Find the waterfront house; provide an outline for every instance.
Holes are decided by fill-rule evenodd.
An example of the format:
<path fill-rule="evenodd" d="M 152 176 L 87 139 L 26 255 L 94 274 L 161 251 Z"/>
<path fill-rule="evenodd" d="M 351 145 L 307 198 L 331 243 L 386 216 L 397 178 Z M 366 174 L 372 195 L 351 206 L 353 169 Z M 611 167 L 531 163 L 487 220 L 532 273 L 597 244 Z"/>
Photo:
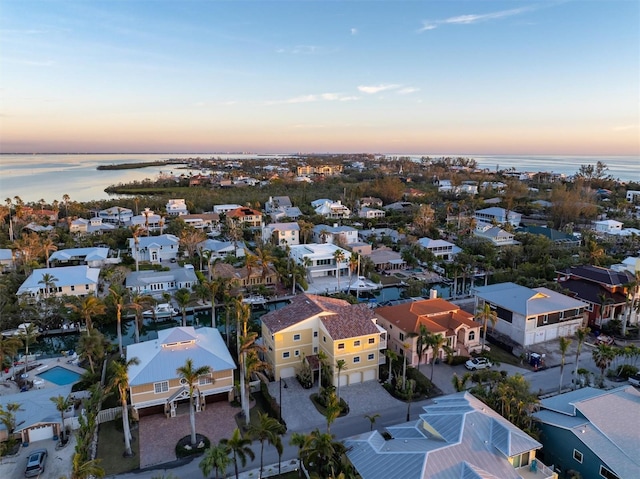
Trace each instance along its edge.
<path fill-rule="evenodd" d="M 169 199 L 165 207 L 168 216 L 179 216 L 188 215 L 189 213 L 186 203 L 184 199 Z"/>
<path fill-rule="evenodd" d="M 272 223 L 263 227 L 262 236 L 264 242 L 271 241 L 273 245 L 284 247 L 288 245 L 296 245 L 300 244 L 300 225 L 296 222 L 289 222 L 285 223 Z"/>
<path fill-rule="evenodd" d="M 315 214 L 322 216 L 329 219 L 343 219 L 351 217 L 351 210 L 340 202 L 342 200 L 335 201 L 324 199 L 322 200 L 315 200 L 312 204 Z"/>
<path fill-rule="evenodd" d="M 622 231 L 623 223 L 615 220 L 602 220 L 600 221 L 593 221 L 594 232 L 598 233 L 614 235 L 618 234 Z"/>
<path fill-rule="evenodd" d="M 89 219 L 77 218 L 71 222 L 69 228 L 71 233 L 80 235 L 89 234 L 99 235 L 105 232 L 113 231 L 116 227 L 112 224 L 104 223 L 102 219 L 98 217 L 93 217 Z"/>
<path fill-rule="evenodd" d="M 133 216 L 133 211 L 129 208 L 114 206 L 103 210 L 98 211 L 98 216 L 102 221 L 104 223 L 119 225 L 122 225 L 130 223 Z"/>
<path fill-rule="evenodd" d="M 290 246 L 290 257 L 299 264 L 307 267 L 307 276 L 312 282 L 314 278 L 326 277 L 347 276 L 349 273 L 349 262 L 351 255 L 349 251 L 332 244 L 321 244 L 309 243 L 311 244 L 296 245 Z M 335 255 L 336 251 L 341 251 L 343 255 L 343 260 L 338 264 L 336 264 Z"/>
<path fill-rule="evenodd" d="M 586 313 L 587 303 L 542 287 L 533 289 L 508 282 L 472 288 L 475 295 L 475 310 L 481 310 L 486 303 L 497 315 L 498 320 L 495 325 L 495 331 L 507 336 L 516 343 L 525 347 L 552 340 L 564 336 L 572 336 L 578 328 L 586 324 Z"/>
<path fill-rule="evenodd" d="M 150 232 L 154 232 L 160 230 L 164 227 L 165 223 L 165 219 L 161 215 L 157 214 L 153 211 L 146 207 L 142 213 L 142 214 L 133 216 L 130 221 L 129 226 L 138 226 L 145 229 Z"/>
<path fill-rule="evenodd" d="M 397 252 L 386 246 L 381 246 L 381 247 L 374 249 L 369 253 L 360 253 L 364 256 L 368 257 L 375 266 L 376 270 L 381 271 L 385 271 L 402 270 L 407 268 L 407 263 L 402 257 L 401 253 Z"/>
<path fill-rule="evenodd" d="M 544 236 L 559 246 L 567 248 L 574 248 L 580 246 L 580 239 L 574 236 L 551 228 L 539 226 L 526 226 L 518 228 L 517 232 L 522 232 L 530 234 L 540 235 Z"/>
<path fill-rule="evenodd" d="M 375 315 L 378 319 L 377 323 L 388 332 L 388 347 L 400 355 L 408 354 L 408 364 L 415 366 L 423 362 L 430 363 L 434 356 L 434 351 L 430 348 L 424 352 L 422 357 L 418 357 L 417 340 L 413 333 L 419 333 L 421 324 L 433 335 L 443 336 L 446 340 L 445 345 L 451 348 L 454 355 L 468 356 L 473 352 L 479 351 L 481 347 L 480 338 L 480 325 L 473 320 L 473 315 L 463 310 L 459 306 L 439 298 L 434 298 L 387 306 L 382 306 L 375 309 Z M 442 349 L 438 353 L 438 358 L 443 359 L 446 352 Z"/>
<path fill-rule="evenodd" d="M 210 262 L 218 259 L 222 260 L 230 255 L 239 258 L 245 257 L 246 246 L 243 241 L 236 242 L 232 241 L 224 241 L 209 239 L 198 244 L 197 250 L 200 254 L 206 252 L 210 253 Z"/>
<path fill-rule="evenodd" d="M 515 238 L 514 234 L 507 231 L 498 226 L 487 223 L 481 221 L 477 221 L 475 228 L 473 231 L 473 235 L 480 238 L 483 238 L 489 241 L 495 246 L 506 246 L 518 244 L 520 243 L 513 238 Z"/>
<path fill-rule="evenodd" d="M 15 267 L 13 252 L 11 249 L 0 249 L 0 272 L 5 272 L 13 270 Z"/>
<path fill-rule="evenodd" d="M 294 376 L 300 367 L 303 360 L 308 362 L 314 372 L 318 372 L 319 364 L 318 355 L 321 350 L 327 356 L 326 363 L 331 369 L 335 386 L 339 376 L 335 368 L 337 360 L 344 360 L 348 369 L 339 375 L 341 385 L 354 384 L 371 380 L 377 380 L 379 364 L 384 362 L 384 356 L 380 351 L 386 348 L 386 331 L 377 325 L 372 310 L 363 305 L 352 305 L 343 300 L 309 294 L 300 294 L 293 299 L 291 304 L 262 316 L 262 336 L 266 350 L 265 355 L 276 380 Z"/>
<path fill-rule="evenodd" d="M 596 478 L 615 479 L 636 478 L 640 476 L 640 457 L 638 453 L 638 429 L 640 425 L 640 392 L 632 386 L 626 385 L 614 389 L 606 390 L 587 387 L 540 400 L 540 410 L 533 414 L 541 432 L 540 437 L 543 447 L 542 451 L 545 462 L 553 463 L 557 471 L 568 476 L 573 472 L 579 473 L 581 478 Z"/>
<path fill-rule="evenodd" d="M 456 255 L 462 251 L 462 249 L 450 242 L 440 239 L 435 240 L 427 237 L 424 237 L 417 240 L 417 244 L 431 252 L 438 260 L 451 261 L 455 258 Z"/>
<path fill-rule="evenodd" d="M 69 296 L 83 296 L 96 295 L 99 278 L 100 269 L 90 267 L 86 265 L 80 265 L 76 266 L 71 266 L 52 268 L 35 269 L 17 290 L 17 296 L 26 295 L 38 299 L 50 296 L 62 297 L 66 295 Z M 54 279 L 47 285 L 44 280 L 45 274 Z"/>
<path fill-rule="evenodd" d="M 358 218 L 369 219 L 375 219 L 384 218 L 386 214 L 384 210 L 374 208 L 366 207 L 361 207 L 358 213 Z"/>
<path fill-rule="evenodd" d="M 233 281 L 236 292 L 262 286 L 273 289 L 278 282 L 278 275 L 274 268 L 267 264 L 267 270 L 263 271 L 262 264 L 250 269 L 244 266 L 237 268 L 230 264 L 222 262 L 218 262 L 213 265 L 213 277 L 217 277 L 229 279 Z"/>
<path fill-rule="evenodd" d="M 149 262 L 153 264 L 167 263 L 178 258 L 179 248 L 180 243 L 179 238 L 171 234 L 164 234 L 157 236 L 142 236 L 137 238 L 138 242 L 136 245 L 136 238 L 129 238 L 128 240 L 131 256 L 136 260 L 142 262 Z"/>
<path fill-rule="evenodd" d="M 200 213 L 198 214 L 191 214 L 181 215 L 180 217 L 185 223 L 185 224 L 198 230 L 203 231 L 212 236 L 219 235 L 220 233 L 220 216 L 216 213 Z"/>
<path fill-rule="evenodd" d="M 358 230 L 350 226 L 342 226 L 335 224 L 332 226 L 321 224 L 313 226 L 311 237 L 312 242 L 319 243 L 339 244 L 346 245 L 353 243 L 358 242 Z"/>
<path fill-rule="evenodd" d="M 188 264 L 181 268 L 173 268 L 168 271 L 160 271 L 148 270 L 129 273 L 125 280 L 125 286 L 128 290 L 145 295 L 149 295 L 160 299 L 164 293 L 177 291 L 178 289 L 185 288 L 191 290 L 198 282 L 193 266 Z"/>
<path fill-rule="evenodd" d="M 491 207 L 475 211 L 474 215 L 477 221 L 491 224 L 502 225 L 510 224 L 514 227 L 519 226 L 522 216 L 521 214 L 514 211 L 499 207 Z"/>
<path fill-rule="evenodd" d="M 221 214 L 225 214 L 238 208 L 241 208 L 241 205 L 235 204 L 222 204 L 220 205 L 214 205 L 213 208 L 213 212 L 216 213 Z"/>
<path fill-rule="evenodd" d="M 163 413 L 169 418 L 175 417 L 179 403 L 189 403 L 189 388 L 185 381 L 178 376 L 176 370 L 184 365 L 188 359 L 192 359 L 194 368 L 209 366 L 212 373 L 199 377 L 195 387 L 195 411 L 202 411 L 206 404 L 222 399 L 231 401 L 231 392 L 234 386 L 233 375 L 236 366 L 218 330 L 214 328 L 203 327 L 196 330 L 192 327 L 178 327 L 158 331 L 157 339 L 129 345 L 126 352 L 128 361 L 136 357 L 140 363 L 130 365 L 128 372 L 131 404 L 139 416 Z"/>
<path fill-rule="evenodd" d="M 85 248 L 71 248 L 58 250 L 52 253 L 49 258 L 50 264 L 57 266 L 64 266 L 85 264 L 91 267 L 99 268 L 112 261 L 108 261 L 110 252 L 109 248 L 101 247 L 89 247 Z M 113 260 L 117 260 L 116 258 L 112 258 Z"/>
<path fill-rule="evenodd" d="M 433 403 L 423 407 L 418 419 L 386 427 L 383 433 L 375 430 L 350 437 L 345 440 L 346 454 L 362 479 L 385 479 L 392 478 L 415 479 L 521 479 L 526 478 L 557 479 L 557 475 L 536 457 L 536 452 L 542 445 L 466 391 L 433 399 Z"/>

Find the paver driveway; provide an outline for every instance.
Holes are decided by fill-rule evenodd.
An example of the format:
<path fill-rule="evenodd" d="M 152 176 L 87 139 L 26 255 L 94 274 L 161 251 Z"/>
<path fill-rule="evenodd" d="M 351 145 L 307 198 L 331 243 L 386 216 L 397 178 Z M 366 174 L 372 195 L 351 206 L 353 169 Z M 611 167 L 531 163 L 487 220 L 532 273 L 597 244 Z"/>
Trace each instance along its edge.
<path fill-rule="evenodd" d="M 185 412 L 174 418 L 167 418 L 163 415 L 146 416 L 140 419 L 139 430 L 140 446 L 139 451 L 141 468 L 176 460 L 175 447 L 179 439 L 190 434 L 189 414 L 185 408 L 180 409 Z M 207 405 L 206 411 L 196 413 L 196 432 L 209 438 L 213 445 L 221 439 L 230 437 L 236 427 L 235 416 L 241 409 L 232 407 L 228 402 L 218 402 Z"/>

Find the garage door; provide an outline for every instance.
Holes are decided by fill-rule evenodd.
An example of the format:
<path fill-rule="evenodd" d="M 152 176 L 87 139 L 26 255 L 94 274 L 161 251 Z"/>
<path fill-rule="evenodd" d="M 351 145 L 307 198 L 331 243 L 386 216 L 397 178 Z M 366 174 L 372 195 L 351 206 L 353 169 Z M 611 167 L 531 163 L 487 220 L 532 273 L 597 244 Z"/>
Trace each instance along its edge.
<path fill-rule="evenodd" d="M 348 378 L 343 372 L 340 376 L 340 386 L 346 386 L 348 382 Z"/>
<path fill-rule="evenodd" d="M 368 381 L 375 380 L 375 370 L 368 370 L 364 372 L 364 376 L 363 381 Z"/>
<path fill-rule="evenodd" d="M 287 378 L 294 377 L 295 375 L 295 368 L 293 367 L 289 367 L 281 369 L 280 373 L 280 377 L 283 378 Z"/>
<path fill-rule="evenodd" d="M 349 376 L 349 384 L 356 384 L 361 382 L 361 377 L 362 377 L 360 372 L 355 372 L 357 373 L 351 373 Z"/>
<path fill-rule="evenodd" d="M 44 426 L 35 428 L 29 429 L 29 442 L 34 442 L 42 440 L 51 440 L 53 436 L 53 425 Z"/>

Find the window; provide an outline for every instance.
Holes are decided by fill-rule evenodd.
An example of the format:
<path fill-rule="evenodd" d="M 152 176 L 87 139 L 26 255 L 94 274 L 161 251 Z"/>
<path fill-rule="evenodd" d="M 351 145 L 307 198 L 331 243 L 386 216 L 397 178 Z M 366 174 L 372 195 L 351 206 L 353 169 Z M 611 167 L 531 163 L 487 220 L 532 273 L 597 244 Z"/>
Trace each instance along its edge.
<path fill-rule="evenodd" d="M 399 333 L 399 338 L 401 341 L 404 340 L 404 333 Z"/>
<path fill-rule="evenodd" d="M 360 362 L 360 358 L 359 356 L 355 356 L 353 359 L 353 363 L 358 363 Z"/>
<path fill-rule="evenodd" d="M 468 340 L 471 341 L 473 341 L 475 338 L 475 331 L 470 331 L 468 336 Z"/>
<path fill-rule="evenodd" d="M 323 335 L 323 342 L 327 343 L 326 342 L 326 336 Z"/>
<path fill-rule="evenodd" d="M 368 359 L 369 361 L 374 360 L 375 356 L 375 354 L 374 353 L 370 353 L 369 355 L 368 353 Z"/>
<path fill-rule="evenodd" d="M 314 347 L 313 350 L 313 351 L 315 355 L 318 351 L 318 347 Z"/>
<path fill-rule="evenodd" d="M 154 383 L 154 393 L 157 394 L 164 393 L 168 391 L 169 389 L 168 381 L 164 381 L 160 382 Z"/>
<path fill-rule="evenodd" d="M 285 359 L 290 357 L 290 352 L 286 351 L 288 352 L 283 352 L 283 358 L 285 358 Z"/>
<path fill-rule="evenodd" d="M 318 331 L 314 331 L 313 336 L 314 338 L 318 337 Z"/>
<path fill-rule="evenodd" d="M 575 449 L 573 451 L 573 457 L 578 463 L 582 463 L 583 461 L 583 454 L 579 451 Z"/>
<path fill-rule="evenodd" d="M 361 343 L 360 340 L 355 340 L 354 343 L 354 347 L 359 347 Z"/>
<path fill-rule="evenodd" d="M 70 286 L 71 291 L 75 291 L 75 286 L 73 285 Z"/>
<path fill-rule="evenodd" d="M 301 339 L 301 335 L 299 334 L 294 334 L 293 336 L 293 340 L 295 341 L 299 341 Z"/>
<path fill-rule="evenodd" d="M 338 345 L 338 349 L 340 350 L 344 350 L 345 348 L 345 344 L 343 343 L 339 343 Z"/>
<path fill-rule="evenodd" d="M 368 340 L 368 344 L 375 344 L 375 338 L 369 338 Z"/>
<path fill-rule="evenodd" d="M 207 385 L 212 384 L 212 377 L 209 375 L 205 376 L 200 376 L 198 382 L 199 385 Z"/>
<path fill-rule="evenodd" d="M 617 475 L 605 467 L 601 465 L 599 473 L 601 477 L 608 479 L 621 479 Z"/>
<path fill-rule="evenodd" d="M 300 351 L 299 350 L 295 350 L 294 352 L 294 356 L 297 357 L 301 356 L 300 355 Z"/>

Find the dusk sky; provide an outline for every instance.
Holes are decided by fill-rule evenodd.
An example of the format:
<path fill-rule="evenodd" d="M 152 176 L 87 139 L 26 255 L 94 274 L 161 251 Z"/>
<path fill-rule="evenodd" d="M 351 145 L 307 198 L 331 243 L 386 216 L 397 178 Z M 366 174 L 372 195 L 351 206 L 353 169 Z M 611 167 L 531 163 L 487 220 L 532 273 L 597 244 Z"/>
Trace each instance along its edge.
<path fill-rule="evenodd" d="M 637 0 L 517 1 L 277 1 L 51 0 L 4 0 L 0 5 L 0 139 L 2 152 L 316 152 L 640 155 L 640 4 Z"/>

